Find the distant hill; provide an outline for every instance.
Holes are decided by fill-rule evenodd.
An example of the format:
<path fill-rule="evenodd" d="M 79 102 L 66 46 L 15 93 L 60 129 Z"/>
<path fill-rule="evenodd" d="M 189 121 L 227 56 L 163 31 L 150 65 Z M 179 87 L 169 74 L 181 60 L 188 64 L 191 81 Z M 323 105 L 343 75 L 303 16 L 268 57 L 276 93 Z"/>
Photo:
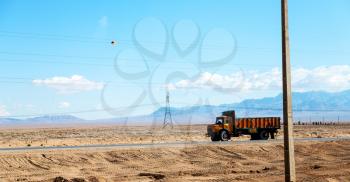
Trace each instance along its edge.
<path fill-rule="evenodd" d="M 0 125 L 5 126 L 16 126 L 18 125 L 27 126 L 54 125 L 64 125 L 78 123 L 85 121 L 85 120 L 82 119 L 71 115 L 44 115 L 46 116 L 28 118 L 24 119 L 3 118 L 0 118 Z"/>
<path fill-rule="evenodd" d="M 45 116 L 29 118 L 24 121 L 30 122 L 41 123 L 62 123 L 71 122 L 84 121 L 83 119 L 70 115 L 45 115 Z"/>
<path fill-rule="evenodd" d="M 321 92 L 308 92 L 300 93 L 296 92 L 292 94 L 293 109 L 296 110 L 345 110 L 350 109 L 350 90 L 342 92 L 335 93 Z M 251 108 L 282 108 L 282 94 L 277 95 L 279 96 L 259 99 L 254 99 L 244 100 L 243 102 L 233 105 L 235 106 Z"/>
<path fill-rule="evenodd" d="M 212 123 L 215 117 L 225 110 L 236 110 L 237 117 L 270 116 L 282 116 L 282 95 L 280 94 L 274 97 L 269 97 L 258 99 L 248 99 L 238 103 L 225 104 L 219 105 L 207 105 L 176 108 L 171 108 L 172 115 L 174 123 L 183 124 Z M 293 116 L 295 121 L 309 121 L 310 119 L 313 121 L 338 121 L 338 115 L 341 121 L 350 121 L 350 90 L 335 93 L 323 92 L 313 92 L 293 93 Z M 148 115 L 114 118 L 95 120 L 86 120 L 70 115 L 60 115 L 36 117 L 24 119 L 4 118 L 0 118 L 0 125 L 4 126 L 13 125 L 13 126 L 20 125 L 52 125 L 56 126 L 61 125 L 69 125 L 89 123 L 112 124 L 139 125 L 137 124 L 162 124 L 164 115 L 165 108 L 161 107 L 152 113 Z"/>
<path fill-rule="evenodd" d="M 294 120 L 309 121 L 309 120 L 318 121 L 324 120 L 329 121 L 338 121 L 338 116 L 342 121 L 350 120 L 350 90 L 335 93 L 321 92 L 307 92 L 299 93 L 297 92 L 293 93 L 293 110 Z M 274 97 L 269 97 L 258 99 L 248 99 L 238 103 L 225 104 L 214 106 L 210 105 L 200 106 L 196 106 L 185 108 L 172 108 L 172 112 L 175 119 L 180 121 L 183 120 L 195 122 L 195 123 L 200 122 L 212 121 L 215 116 L 226 110 L 236 110 L 238 117 L 267 116 L 282 116 L 282 93 Z M 160 108 L 152 114 L 155 118 L 161 116 L 164 112 L 164 108 Z M 185 119 L 189 116 L 193 116 L 189 119 Z"/>

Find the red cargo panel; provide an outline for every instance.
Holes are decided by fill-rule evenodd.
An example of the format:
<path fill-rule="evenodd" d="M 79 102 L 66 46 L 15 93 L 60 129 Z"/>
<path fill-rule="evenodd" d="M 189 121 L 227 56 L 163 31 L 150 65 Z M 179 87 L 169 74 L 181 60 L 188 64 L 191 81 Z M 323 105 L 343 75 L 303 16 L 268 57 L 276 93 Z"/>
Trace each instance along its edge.
<path fill-rule="evenodd" d="M 280 128 L 280 118 L 278 117 L 263 117 L 259 118 L 240 118 L 236 119 L 235 123 L 235 127 L 239 129 L 248 128 L 246 129 L 255 128 Z"/>

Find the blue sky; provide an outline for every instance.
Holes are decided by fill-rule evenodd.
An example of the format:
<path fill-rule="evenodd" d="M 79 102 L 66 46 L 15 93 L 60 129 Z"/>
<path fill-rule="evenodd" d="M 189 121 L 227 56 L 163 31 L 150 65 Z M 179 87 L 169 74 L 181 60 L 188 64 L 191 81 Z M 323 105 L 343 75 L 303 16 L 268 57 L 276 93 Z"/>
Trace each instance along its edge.
<path fill-rule="evenodd" d="M 280 29 L 280 0 L 224 0 L 219 2 L 214 0 L 192 1 L 159 1 L 124 0 L 116 1 L 30 1 L 2 0 L 0 4 L 0 82 L 1 87 L 0 108 L 0 116 L 39 115 L 49 113 L 67 113 L 83 111 L 97 111 L 91 112 L 74 113 L 78 116 L 89 119 L 143 114 L 151 112 L 164 104 L 165 88 L 170 88 L 172 106 L 187 106 L 206 103 L 219 104 L 236 102 L 248 98 L 255 98 L 277 95 L 280 91 L 281 42 Z M 350 70 L 349 65 L 350 51 L 350 2 L 346 0 L 307 0 L 294 0 L 289 2 L 289 12 L 291 44 L 291 55 L 293 71 L 293 91 L 321 90 L 334 92 L 350 89 Z M 110 107 L 121 112 L 105 112 Z M 116 41 L 115 45 L 110 44 L 112 40 Z"/>

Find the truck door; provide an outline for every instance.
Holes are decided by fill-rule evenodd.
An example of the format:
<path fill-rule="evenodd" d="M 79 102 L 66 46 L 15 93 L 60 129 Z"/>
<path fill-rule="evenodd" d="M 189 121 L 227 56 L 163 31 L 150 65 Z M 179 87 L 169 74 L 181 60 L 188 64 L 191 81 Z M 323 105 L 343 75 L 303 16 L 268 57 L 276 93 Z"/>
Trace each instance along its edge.
<path fill-rule="evenodd" d="M 224 128 L 231 134 L 233 131 L 233 124 L 232 117 L 226 117 L 225 119 L 225 123 Z"/>

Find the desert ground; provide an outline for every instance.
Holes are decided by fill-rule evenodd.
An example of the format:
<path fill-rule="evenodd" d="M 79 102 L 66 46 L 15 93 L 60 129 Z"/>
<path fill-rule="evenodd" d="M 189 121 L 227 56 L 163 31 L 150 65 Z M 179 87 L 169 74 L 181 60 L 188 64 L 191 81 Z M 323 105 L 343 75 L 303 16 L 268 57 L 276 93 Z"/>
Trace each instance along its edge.
<path fill-rule="evenodd" d="M 93 182 L 116 181 L 250 181 L 258 182 L 284 181 L 283 152 L 283 142 L 258 142 L 236 143 L 242 140 L 250 140 L 247 136 L 233 139 L 227 143 L 219 142 L 210 144 L 196 145 L 189 144 L 182 146 L 154 146 L 139 148 L 105 148 L 30 150 L 34 146 L 60 146 L 100 144 L 136 143 L 163 143 L 181 141 L 211 141 L 206 135 L 206 125 L 196 125 L 194 126 L 177 126 L 173 129 L 164 129 L 160 127 L 138 126 L 83 127 L 77 128 L 5 129 L 0 130 L 0 138 L 1 148 L 27 147 L 29 150 L 23 151 L 0 151 L 0 181 L 89 181 Z M 350 140 L 343 140 L 326 142 L 322 141 L 295 141 L 295 148 L 297 175 L 298 181 L 314 181 L 337 182 L 350 181 Z M 295 138 L 307 138 L 350 137 L 350 125 L 309 126 L 294 126 Z M 282 131 L 277 138 L 282 138 Z"/>
<path fill-rule="evenodd" d="M 92 126 L 61 128 L 24 128 L 20 129 L 0 128 L 0 147 L 4 148 L 11 147 L 22 147 L 45 146 L 73 146 L 80 145 L 103 144 L 125 144 L 130 143 L 134 144 L 145 143 L 161 143 L 187 141 L 211 141 L 206 135 L 207 129 L 206 125 L 184 125 L 176 126 L 172 129 L 168 127 L 164 129 L 160 126 L 122 126 Z M 295 138 L 317 137 L 350 137 L 350 125 L 344 125 L 298 125 L 294 126 L 294 134 Z M 238 138 L 233 138 L 233 141 L 249 140 L 251 136 L 242 136 Z M 279 132 L 277 138 L 283 138 L 283 127 Z"/>

